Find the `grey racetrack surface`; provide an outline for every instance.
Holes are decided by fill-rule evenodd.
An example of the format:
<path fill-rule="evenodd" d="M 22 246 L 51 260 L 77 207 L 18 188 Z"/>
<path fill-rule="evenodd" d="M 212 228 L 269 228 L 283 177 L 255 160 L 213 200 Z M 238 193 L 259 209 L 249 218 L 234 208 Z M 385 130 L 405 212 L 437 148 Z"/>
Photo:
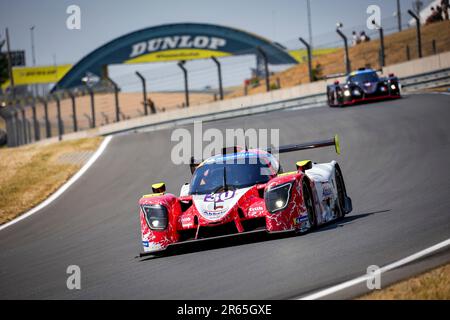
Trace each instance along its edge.
<path fill-rule="evenodd" d="M 28 218 L 0 232 L 0 299 L 29 298 L 45 299 L 74 298 L 215 299 L 219 298 L 244 299 L 291 298 L 333 285 L 363 274 L 369 265 L 386 265 L 450 237 L 450 96 L 427 94 L 408 96 L 400 100 L 369 104 L 344 109 L 316 108 L 305 110 L 278 111 L 269 114 L 204 123 L 205 128 L 279 128 L 281 144 L 330 138 L 337 132 L 341 138 L 343 154 L 337 157 L 331 148 L 282 155 L 281 160 L 285 170 L 294 168 L 295 160 L 310 159 L 319 162 L 335 159 L 341 164 L 349 194 L 353 198 L 354 211 L 342 222 L 329 225 L 307 235 L 274 239 L 267 241 L 249 241 L 213 244 L 203 248 L 193 247 L 174 255 L 142 261 L 134 257 L 141 251 L 139 232 L 137 201 L 141 194 L 149 192 L 151 183 L 165 180 L 169 192 L 178 193 L 180 185 L 190 179 L 188 166 L 174 166 L 170 160 L 171 147 L 170 130 L 116 136 L 103 154 L 79 181 L 48 207 Z M 70 265 L 79 265 L 82 273 L 82 290 L 70 292 L 66 287 L 66 268 Z"/>

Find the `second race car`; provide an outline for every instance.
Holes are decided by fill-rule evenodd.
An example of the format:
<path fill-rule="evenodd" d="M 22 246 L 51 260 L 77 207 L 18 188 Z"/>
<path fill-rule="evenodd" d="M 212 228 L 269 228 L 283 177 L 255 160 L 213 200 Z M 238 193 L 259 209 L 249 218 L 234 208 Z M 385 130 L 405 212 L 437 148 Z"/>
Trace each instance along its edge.
<path fill-rule="evenodd" d="M 199 163 L 192 160 L 191 167 L 193 175 L 190 183 L 183 185 L 179 196 L 167 193 L 164 183 L 153 184 L 153 194 L 144 195 L 139 201 L 139 211 L 143 252 L 141 256 L 154 254 L 176 244 L 203 239 L 253 232 L 266 232 L 270 233 L 287 232 L 306 232 L 317 226 L 342 217 L 352 211 L 352 203 L 347 193 L 341 168 L 336 161 L 325 163 L 315 163 L 310 160 L 297 161 L 296 165 L 297 171 L 283 172 L 277 158 L 269 150 L 251 149 L 234 147 Z M 282 146 L 277 151 L 281 153 L 335 145 L 336 153 L 340 152 L 338 136 L 332 139 L 310 143 Z"/>
<path fill-rule="evenodd" d="M 333 84 L 327 86 L 327 99 L 329 107 L 340 107 L 368 101 L 390 99 L 401 98 L 401 89 L 399 79 L 393 74 L 391 74 L 387 77 L 379 77 L 375 70 L 362 68 L 348 75 L 345 83 L 341 84 L 337 81 Z"/>

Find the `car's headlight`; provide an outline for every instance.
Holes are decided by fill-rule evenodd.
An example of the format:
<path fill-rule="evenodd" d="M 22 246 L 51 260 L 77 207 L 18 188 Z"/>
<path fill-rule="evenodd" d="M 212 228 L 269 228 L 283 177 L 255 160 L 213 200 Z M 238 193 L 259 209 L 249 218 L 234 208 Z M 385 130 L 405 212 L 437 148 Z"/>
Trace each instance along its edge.
<path fill-rule="evenodd" d="M 397 88 L 395 84 L 392 84 L 391 87 L 392 90 L 395 90 Z"/>
<path fill-rule="evenodd" d="M 264 195 L 266 208 L 270 213 L 273 213 L 285 209 L 289 202 L 290 194 L 292 186 L 292 183 L 289 183 L 273 187 L 266 191 L 265 196 Z"/>
<path fill-rule="evenodd" d="M 356 88 L 353 92 L 353 95 L 358 96 L 362 95 L 361 94 L 361 92 L 357 89 Z"/>
<path fill-rule="evenodd" d="M 168 212 L 166 207 L 161 205 L 143 205 L 142 208 L 146 221 L 148 225 L 151 230 L 164 230 L 167 228 L 168 224 Z"/>
<path fill-rule="evenodd" d="M 383 86 L 379 89 L 383 92 L 387 91 L 386 90 L 386 87 Z"/>
<path fill-rule="evenodd" d="M 345 90 L 344 92 L 344 96 L 348 97 L 352 95 L 351 94 L 350 90 Z"/>

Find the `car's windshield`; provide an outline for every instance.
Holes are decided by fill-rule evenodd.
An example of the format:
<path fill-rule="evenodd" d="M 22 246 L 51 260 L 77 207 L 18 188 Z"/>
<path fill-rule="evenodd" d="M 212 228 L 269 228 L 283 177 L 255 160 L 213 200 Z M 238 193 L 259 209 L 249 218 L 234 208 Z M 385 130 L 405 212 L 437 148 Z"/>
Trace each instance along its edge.
<path fill-rule="evenodd" d="M 371 72 L 367 73 L 364 73 L 358 74 L 351 76 L 350 77 L 349 75 L 348 82 L 357 83 L 378 82 L 379 80 L 379 78 L 376 72 Z"/>
<path fill-rule="evenodd" d="M 190 186 L 190 194 L 207 194 L 217 192 L 223 189 L 233 190 L 247 187 L 261 183 L 265 183 L 270 179 L 270 175 L 274 171 L 261 158 L 251 158 L 247 157 L 231 163 L 228 161 L 224 161 L 208 163 L 204 164 L 195 170 Z"/>

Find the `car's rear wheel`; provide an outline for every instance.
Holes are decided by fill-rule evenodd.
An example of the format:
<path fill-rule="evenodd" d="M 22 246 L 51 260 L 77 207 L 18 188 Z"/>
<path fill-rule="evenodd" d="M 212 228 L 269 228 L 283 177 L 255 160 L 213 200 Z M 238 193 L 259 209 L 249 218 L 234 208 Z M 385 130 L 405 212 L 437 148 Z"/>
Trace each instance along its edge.
<path fill-rule="evenodd" d="M 336 218 L 339 219 L 343 218 L 345 215 L 345 188 L 343 179 L 342 174 L 339 168 L 336 168 L 336 174 L 335 172 L 336 182 L 337 193 L 336 212 Z"/>

